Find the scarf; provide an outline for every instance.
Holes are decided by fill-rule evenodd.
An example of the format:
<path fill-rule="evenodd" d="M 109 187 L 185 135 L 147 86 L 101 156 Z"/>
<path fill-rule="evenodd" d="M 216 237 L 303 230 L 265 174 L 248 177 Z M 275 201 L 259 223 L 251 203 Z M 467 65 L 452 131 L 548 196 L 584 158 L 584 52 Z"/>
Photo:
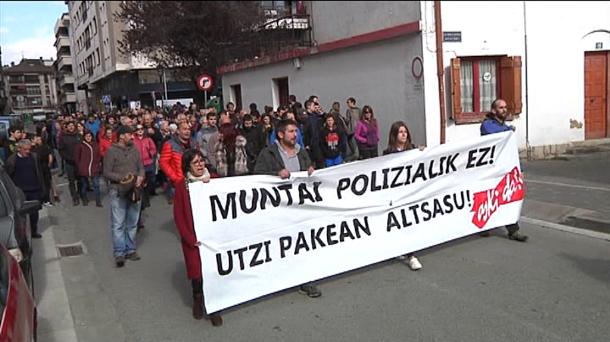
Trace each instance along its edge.
<path fill-rule="evenodd" d="M 190 172 L 187 172 L 187 183 L 193 183 L 199 181 L 201 181 L 206 182 L 210 180 L 210 175 L 207 169 L 207 168 L 204 169 L 204 173 L 202 176 L 198 177 L 193 176 Z"/>

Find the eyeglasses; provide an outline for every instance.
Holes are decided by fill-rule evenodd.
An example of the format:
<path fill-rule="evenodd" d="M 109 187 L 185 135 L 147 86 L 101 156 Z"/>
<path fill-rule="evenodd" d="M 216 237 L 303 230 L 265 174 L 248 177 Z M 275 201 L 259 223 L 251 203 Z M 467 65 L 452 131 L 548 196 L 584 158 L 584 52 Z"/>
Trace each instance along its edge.
<path fill-rule="evenodd" d="M 198 160 L 194 160 L 190 163 L 194 165 L 197 164 L 204 164 L 204 160 L 200 159 L 196 159 Z"/>

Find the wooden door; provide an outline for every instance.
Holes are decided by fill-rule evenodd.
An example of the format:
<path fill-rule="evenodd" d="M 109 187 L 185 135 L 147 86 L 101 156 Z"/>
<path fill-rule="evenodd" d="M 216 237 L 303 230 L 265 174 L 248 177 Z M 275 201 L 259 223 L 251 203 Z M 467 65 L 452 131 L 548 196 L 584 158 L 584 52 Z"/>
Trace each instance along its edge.
<path fill-rule="evenodd" d="M 585 52 L 585 139 L 596 139 L 608 137 L 608 56 L 608 52 Z"/>

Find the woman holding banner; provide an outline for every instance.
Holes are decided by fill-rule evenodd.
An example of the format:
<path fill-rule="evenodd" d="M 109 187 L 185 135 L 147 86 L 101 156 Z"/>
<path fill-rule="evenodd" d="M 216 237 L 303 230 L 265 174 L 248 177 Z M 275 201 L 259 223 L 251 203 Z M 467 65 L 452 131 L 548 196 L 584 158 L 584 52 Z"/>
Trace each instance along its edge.
<path fill-rule="evenodd" d="M 176 226 L 181 238 L 182 248 L 186 266 L 188 279 L 191 279 L 193 294 L 193 305 L 192 312 L 195 319 L 209 318 L 214 326 L 220 326 L 223 322 L 221 315 L 216 313 L 208 316 L 205 310 L 203 299 L 203 287 L 202 270 L 199 249 L 201 242 L 197 240 L 194 228 L 192 212 L 188 188 L 191 183 L 200 182 L 208 183 L 210 179 L 210 174 L 205 166 L 204 157 L 201 151 L 197 149 L 191 149 L 184 152 L 182 159 L 182 170 L 185 177 L 184 181 L 176 184 L 174 203 L 174 219 Z"/>
<path fill-rule="evenodd" d="M 386 150 L 383 151 L 383 155 L 410 150 L 416 148 L 412 143 L 409 130 L 406 124 L 400 120 L 392 124 L 390 129 L 388 146 Z M 406 259 L 409 266 L 413 271 L 421 269 L 422 265 L 412 252 L 408 254 L 398 257 L 399 260 L 404 260 Z M 419 149 L 423 150 L 426 146 L 420 146 Z"/>

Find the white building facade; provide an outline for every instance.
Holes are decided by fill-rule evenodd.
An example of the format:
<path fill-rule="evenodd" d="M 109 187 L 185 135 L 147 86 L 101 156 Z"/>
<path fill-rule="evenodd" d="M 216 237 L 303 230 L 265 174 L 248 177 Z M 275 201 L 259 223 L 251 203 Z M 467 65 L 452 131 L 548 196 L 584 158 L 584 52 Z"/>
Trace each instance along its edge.
<path fill-rule="evenodd" d="M 529 147 L 539 150 L 580 140 L 610 137 L 610 93 L 610 2 L 441 2 L 439 23 L 442 28 L 442 67 L 437 69 L 437 19 L 434 1 L 408 2 L 339 2 L 305 1 L 312 28 L 312 46 L 224 66 L 217 71 L 222 75 L 224 101 L 242 102 L 245 108 L 253 101 L 260 108 L 269 104 L 275 108 L 284 101 L 285 93 L 295 94 L 301 103 L 311 95 L 319 96 L 323 107 L 328 110 L 334 101 L 340 102 L 342 111 L 346 110 L 345 99 L 355 97 L 358 106 L 371 105 L 380 124 L 382 137 L 379 148 L 384 149 L 391 123 L 398 120 L 406 121 L 416 143 L 431 146 L 441 143 L 441 136 L 448 142 L 479 135 L 479 126 L 495 97 L 506 98 L 513 116 L 511 123 L 516 127 L 520 149 Z M 441 125 L 439 70 L 442 74 L 444 115 L 447 123 Z"/>

